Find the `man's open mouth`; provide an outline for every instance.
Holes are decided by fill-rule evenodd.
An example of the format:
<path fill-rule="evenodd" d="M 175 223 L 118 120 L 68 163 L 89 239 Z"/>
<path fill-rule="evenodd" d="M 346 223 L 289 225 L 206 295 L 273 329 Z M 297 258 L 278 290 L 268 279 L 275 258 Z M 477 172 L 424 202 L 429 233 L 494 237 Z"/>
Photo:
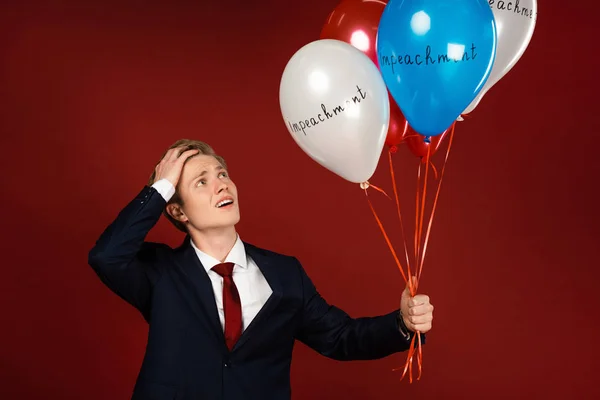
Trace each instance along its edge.
<path fill-rule="evenodd" d="M 225 207 L 233 204 L 233 199 L 225 199 L 217 203 L 216 207 L 219 208 Z"/>

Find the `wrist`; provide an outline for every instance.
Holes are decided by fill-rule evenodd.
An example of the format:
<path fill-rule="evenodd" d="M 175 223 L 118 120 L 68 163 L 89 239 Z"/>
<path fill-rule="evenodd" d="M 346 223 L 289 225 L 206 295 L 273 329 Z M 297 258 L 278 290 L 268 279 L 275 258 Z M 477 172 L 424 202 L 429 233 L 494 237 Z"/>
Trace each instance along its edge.
<path fill-rule="evenodd" d="M 397 314 L 397 320 L 398 328 L 401 334 L 406 338 L 410 338 L 412 331 L 408 328 L 406 323 L 405 322 L 404 317 L 401 310 L 399 310 Z"/>
<path fill-rule="evenodd" d="M 175 188 L 173 184 L 169 180 L 165 178 L 161 178 L 154 182 L 152 186 L 155 189 L 159 192 L 166 202 L 170 200 L 175 193 Z"/>

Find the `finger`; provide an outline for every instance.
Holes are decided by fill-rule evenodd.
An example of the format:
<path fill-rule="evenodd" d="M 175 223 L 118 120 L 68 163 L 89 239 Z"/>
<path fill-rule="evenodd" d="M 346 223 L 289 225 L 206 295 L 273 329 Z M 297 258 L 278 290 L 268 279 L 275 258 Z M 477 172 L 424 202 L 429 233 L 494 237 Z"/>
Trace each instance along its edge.
<path fill-rule="evenodd" d="M 176 159 L 178 155 L 178 153 L 183 147 L 179 146 L 181 147 L 175 147 L 168 150 L 163 159 L 166 160 L 171 161 Z"/>
<path fill-rule="evenodd" d="M 417 278 L 416 276 L 412 276 L 407 282 L 405 287 L 405 291 L 409 293 L 410 293 L 410 290 L 412 284 L 412 288 L 416 288 L 417 284 Z"/>
<path fill-rule="evenodd" d="M 432 328 L 432 323 L 430 322 L 428 323 L 414 325 L 412 330 L 414 331 L 421 332 L 427 332 L 431 330 Z"/>
<path fill-rule="evenodd" d="M 409 316 L 408 319 L 411 324 L 416 326 L 417 325 L 429 323 L 433 320 L 433 316 L 430 312 L 428 314 L 416 316 Z"/>
<path fill-rule="evenodd" d="M 186 161 L 188 158 L 200 152 L 199 151 L 198 149 L 192 149 L 182 152 L 179 156 L 179 157 L 177 161 L 182 163 Z"/>
<path fill-rule="evenodd" d="M 175 161 L 182 153 L 185 149 L 186 149 L 187 145 L 180 145 L 169 150 L 169 154 L 168 158 L 166 157 L 164 158 L 170 161 Z"/>
<path fill-rule="evenodd" d="M 428 313 L 432 313 L 434 308 L 433 305 L 429 304 L 421 304 L 423 305 L 413 306 L 409 308 L 408 313 L 410 315 L 418 316 L 420 315 L 424 315 Z"/>
<path fill-rule="evenodd" d="M 416 306 L 429 303 L 429 296 L 420 294 L 415 296 L 411 299 L 410 305 L 412 306 Z"/>

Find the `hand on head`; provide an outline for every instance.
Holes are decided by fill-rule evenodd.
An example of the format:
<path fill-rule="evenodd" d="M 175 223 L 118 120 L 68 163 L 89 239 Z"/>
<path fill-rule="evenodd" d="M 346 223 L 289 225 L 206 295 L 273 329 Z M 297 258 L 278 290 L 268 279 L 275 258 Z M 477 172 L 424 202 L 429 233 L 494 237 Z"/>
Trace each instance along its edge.
<path fill-rule="evenodd" d="M 167 179 L 172 185 L 176 187 L 179 181 L 186 159 L 199 153 L 199 150 L 195 149 L 184 151 L 185 146 L 175 148 L 169 149 L 163 158 L 155 168 L 155 181 L 162 179 Z"/>

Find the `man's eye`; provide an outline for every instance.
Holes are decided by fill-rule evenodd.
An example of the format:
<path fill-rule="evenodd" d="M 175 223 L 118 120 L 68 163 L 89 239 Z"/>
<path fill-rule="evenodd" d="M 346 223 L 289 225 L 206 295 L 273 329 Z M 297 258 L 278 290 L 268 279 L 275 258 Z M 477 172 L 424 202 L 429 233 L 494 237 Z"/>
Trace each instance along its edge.
<path fill-rule="evenodd" d="M 197 182 L 199 183 L 197 185 L 199 186 L 204 185 L 206 184 L 206 180 L 203 179 Z"/>
<path fill-rule="evenodd" d="M 220 176 L 224 177 L 228 177 L 228 174 L 226 172 L 222 172 L 221 171 Z"/>

